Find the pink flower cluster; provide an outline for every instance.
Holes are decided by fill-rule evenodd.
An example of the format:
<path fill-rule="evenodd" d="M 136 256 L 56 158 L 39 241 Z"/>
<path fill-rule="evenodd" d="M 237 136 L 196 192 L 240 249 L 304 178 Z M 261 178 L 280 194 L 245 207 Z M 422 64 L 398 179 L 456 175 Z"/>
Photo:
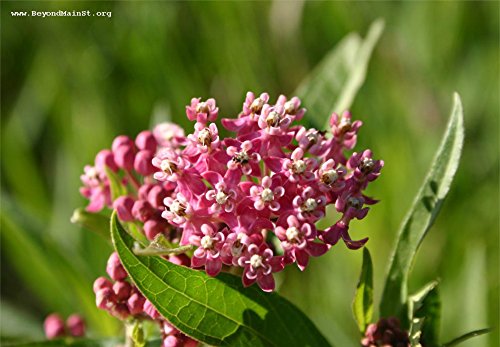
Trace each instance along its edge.
<path fill-rule="evenodd" d="M 60 315 L 56 313 L 52 313 L 45 318 L 44 325 L 44 331 L 47 339 L 54 339 L 64 337 L 66 336 L 81 337 L 85 335 L 85 323 L 82 317 L 77 314 L 73 314 L 69 316 L 65 323 Z"/>
<path fill-rule="evenodd" d="M 222 137 L 215 122 L 219 112 L 214 99 L 203 101 L 194 98 L 186 109 L 187 118 L 194 122 L 194 132 L 186 136 L 179 126 L 166 123 L 158 125 L 153 131 L 143 131 L 133 140 L 125 136 L 118 136 L 113 142 L 111 150 L 103 150 L 97 155 L 94 167 L 86 166 L 81 193 L 91 201 L 86 210 L 97 212 L 106 206 L 116 209 L 120 220 L 137 225 L 150 241 L 160 233 L 170 242 L 182 245 L 192 245 L 195 249 L 190 265 L 195 268 L 204 268 L 208 275 L 216 276 L 224 266 L 241 268 L 243 285 L 248 286 L 256 282 L 265 291 L 272 291 L 275 287 L 273 273 L 280 271 L 287 265 L 295 263 L 301 270 L 305 269 L 311 256 L 320 256 L 341 239 L 351 249 L 359 249 L 368 239 L 352 240 L 349 234 L 350 220 L 364 218 L 374 201 L 363 193 L 369 183 L 377 178 L 384 163 L 373 158 L 371 150 L 346 154 L 355 147 L 361 121 L 352 121 L 350 113 L 333 114 L 330 119 L 330 134 L 295 123 L 303 117 L 305 110 L 297 96 L 289 99 L 281 95 L 273 105 L 265 92 L 257 96 L 249 91 L 243 104 L 243 109 L 236 119 L 222 119 L 221 123 L 225 130 L 234 133 L 229 137 Z M 317 229 L 317 222 L 324 218 L 327 205 L 333 205 L 342 217 L 327 229 Z M 113 201 L 107 172 L 114 172 L 128 192 Z"/>
<path fill-rule="evenodd" d="M 161 331 L 163 342 L 162 347 L 194 347 L 198 345 L 196 341 L 183 334 L 170 325 L 157 311 L 149 301 L 145 299 L 132 282 L 128 281 L 128 276 L 120 261 L 117 253 L 112 253 L 108 261 L 106 269 L 111 281 L 105 277 L 100 277 L 95 280 L 93 287 L 96 298 L 96 305 L 121 320 L 126 320 L 130 318 L 153 320 L 158 323 Z M 179 256 L 171 256 L 169 260 L 180 265 L 189 265 L 189 259 L 185 255 Z"/>

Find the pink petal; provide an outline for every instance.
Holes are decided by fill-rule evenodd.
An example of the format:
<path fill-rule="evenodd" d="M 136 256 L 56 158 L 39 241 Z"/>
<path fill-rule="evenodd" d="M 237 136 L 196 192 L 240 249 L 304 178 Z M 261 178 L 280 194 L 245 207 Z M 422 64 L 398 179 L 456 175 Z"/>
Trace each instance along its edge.
<path fill-rule="evenodd" d="M 209 257 L 211 258 L 207 259 L 205 269 L 207 274 L 210 276 L 214 277 L 220 272 L 222 267 L 222 263 L 220 258 L 216 258 L 216 259 Z"/>
<path fill-rule="evenodd" d="M 301 271 L 305 271 L 304 270 L 308 264 L 309 260 L 309 254 L 306 252 L 301 250 L 295 249 L 295 253 L 296 261 L 298 266 Z"/>
<path fill-rule="evenodd" d="M 268 274 L 270 275 L 264 275 L 258 278 L 257 281 L 258 284 L 261 289 L 266 292 L 271 292 L 274 290 L 275 286 L 275 282 L 273 277 L 272 274 Z"/>

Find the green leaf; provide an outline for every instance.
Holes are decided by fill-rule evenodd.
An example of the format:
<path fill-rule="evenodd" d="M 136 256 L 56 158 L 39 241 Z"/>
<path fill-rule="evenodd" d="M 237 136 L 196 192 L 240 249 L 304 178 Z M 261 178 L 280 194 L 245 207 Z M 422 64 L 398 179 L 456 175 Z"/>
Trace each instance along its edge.
<path fill-rule="evenodd" d="M 109 228 L 109 217 L 97 213 L 93 213 L 87 212 L 83 207 L 75 209 L 71 218 L 71 222 L 87 229 L 94 232 L 108 240 L 110 236 L 108 228 Z"/>
<path fill-rule="evenodd" d="M 328 120 L 331 113 L 335 112 L 339 113 L 349 109 L 358 91 L 364 82 L 369 61 L 375 45 L 379 39 L 384 27 L 384 20 L 377 20 L 370 27 L 366 39 L 362 41 L 358 34 L 349 34 L 328 54 L 304 81 L 300 84 L 295 93 L 301 98 L 312 120 L 321 120 L 327 117 L 325 128 L 329 128 Z M 314 125 L 321 131 L 323 123 L 317 121 Z"/>
<path fill-rule="evenodd" d="M 438 214 L 449 189 L 459 164 L 464 137 L 463 118 L 462 106 L 459 95 L 455 93 L 454 98 L 454 104 L 444 137 L 432 163 L 430 170 L 413 204 L 402 225 L 390 262 L 380 307 L 381 316 L 385 317 L 397 315 L 402 321 L 407 326 L 406 304 L 408 276 L 417 251 L 425 236 Z"/>
<path fill-rule="evenodd" d="M 132 250 L 134 241 L 122 227 L 114 213 L 111 220 L 111 231 L 113 243 L 125 268 L 139 290 L 155 307 L 160 313 L 182 332 L 196 339 L 211 345 L 250 346 L 329 346 L 327 341 L 308 318 L 292 304 L 275 293 L 265 293 L 255 286 L 244 288 L 240 278 L 223 272 L 216 278 L 210 277 L 204 272 L 173 264 L 160 257 L 137 257 Z"/>
<path fill-rule="evenodd" d="M 373 312 L 373 269 L 371 257 L 368 248 L 363 248 L 363 259 L 362 268 L 355 295 L 352 307 L 353 312 L 361 334 L 365 332 L 366 328 L 371 321 Z"/>
<path fill-rule="evenodd" d="M 425 286 L 425 287 L 415 294 L 409 297 L 408 302 L 408 316 L 410 324 L 410 331 L 419 331 L 419 342 L 427 347 L 435 347 L 439 346 L 439 333 L 441 313 L 441 305 L 438 288 L 438 281 L 433 281 Z M 418 330 L 416 329 L 415 325 L 418 325 Z"/>
<path fill-rule="evenodd" d="M 120 177 L 108 167 L 106 165 L 105 168 L 106 176 L 108 177 L 110 185 L 111 195 L 113 201 L 119 197 L 123 195 L 126 195 L 127 193 L 126 187 L 122 184 Z"/>
<path fill-rule="evenodd" d="M 458 337 L 447 343 L 443 344 L 443 347 L 450 347 L 458 345 L 467 340 L 471 338 L 485 334 L 490 332 L 492 330 L 488 328 L 484 329 L 481 329 L 470 332 Z"/>
<path fill-rule="evenodd" d="M 118 339 L 87 339 L 63 338 L 61 339 L 49 340 L 33 342 L 9 343 L 3 344 L 2 342 L 2 346 L 9 347 L 64 347 L 68 346 L 75 347 L 115 347 L 124 343 Z M 161 339 L 155 339 L 146 343 L 145 347 L 161 347 Z"/>

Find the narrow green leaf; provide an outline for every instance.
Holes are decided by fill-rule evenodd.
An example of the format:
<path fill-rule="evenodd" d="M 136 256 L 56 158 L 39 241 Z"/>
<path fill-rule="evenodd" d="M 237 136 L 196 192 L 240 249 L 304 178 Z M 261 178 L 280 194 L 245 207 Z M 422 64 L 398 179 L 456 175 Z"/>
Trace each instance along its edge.
<path fill-rule="evenodd" d="M 301 98 L 310 115 L 312 120 L 317 120 L 314 124 L 320 131 L 324 123 L 322 120 L 326 118 L 326 128 L 330 127 L 327 123 L 332 112 L 343 112 L 351 106 L 356 94 L 363 83 L 366 76 L 367 67 L 374 47 L 383 31 L 384 24 L 383 20 L 377 20 L 371 26 L 365 40 L 361 40 L 358 34 L 349 34 L 335 47 L 327 55 L 304 81 L 300 84 L 295 93 Z"/>
<path fill-rule="evenodd" d="M 419 327 L 418 331 L 422 334 L 421 335 L 419 340 L 421 344 L 427 347 L 435 347 L 439 346 L 439 334 L 441 314 L 441 304 L 439 296 L 438 285 L 438 281 L 433 281 L 425 286 L 425 287 L 415 294 L 409 297 L 408 302 L 408 316 L 412 331 L 416 330 L 414 326 L 417 320 Z"/>
<path fill-rule="evenodd" d="M 450 347 L 458 345 L 467 340 L 471 338 L 485 334 L 490 332 L 492 330 L 488 328 L 484 328 L 486 329 L 481 329 L 470 332 L 458 337 L 447 343 L 443 344 L 443 347 Z"/>
<path fill-rule="evenodd" d="M 389 268 L 380 306 L 381 316 L 398 316 L 405 326 L 408 322 L 406 308 L 408 276 L 417 251 L 426 234 L 437 216 L 448 192 L 460 160 L 464 136 L 462 104 L 459 95 L 455 93 L 453 107 L 446 131 L 427 176 L 414 202 L 401 227 L 398 238 L 389 263 Z"/>
<path fill-rule="evenodd" d="M 352 308 L 359 330 L 362 334 L 365 332 L 366 328 L 371 321 L 373 312 L 373 268 L 370 254 L 366 246 L 363 250 L 363 259 L 362 268 L 353 303 Z"/>
<path fill-rule="evenodd" d="M 109 240 L 109 217 L 97 213 L 93 213 L 87 212 L 83 207 L 75 209 L 71 218 L 71 222 L 87 229 L 96 233 L 104 238 Z"/>
<path fill-rule="evenodd" d="M 137 287 L 146 298 L 151 301 L 158 311 L 182 332 L 196 339 L 211 345 L 250 346 L 329 346 L 327 341 L 308 318 L 292 304 L 275 293 L 268 294 L 255 287 L 243 288 L 240 278 L 229 274 L 223 273 L 215 278 L 210 277 L 204 272 L 173 264 L 160 257 L 138 257 L 132 250 L 134 241 L 122 227 L 114 213 L 111 220 L 111 232 L 113 243 L 122 263 Z"/>
<path fill-rule="evenodd" d="M 106 165 L 105 168 L 106 176 L 108 177 L 110 185 L 111 195 L 113 201 L 119 197 L 123 195 L 126 195 L 127 193 L 125 186 L 123 185 L 119 176 L 109 168 Z"/>

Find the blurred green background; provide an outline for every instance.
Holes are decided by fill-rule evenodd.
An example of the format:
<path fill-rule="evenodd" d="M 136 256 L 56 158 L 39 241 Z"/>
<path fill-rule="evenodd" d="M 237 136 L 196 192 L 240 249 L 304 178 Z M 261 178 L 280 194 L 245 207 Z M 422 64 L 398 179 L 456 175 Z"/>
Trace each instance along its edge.
<path fill-rule="evenodd" d="M 320 60 L 345 35 L 355 30 L 364 36 L 371 21 L 383 17 L 387 25 L 370 64 L 366 80 L 352 107 L 354 117 L 364 122 L 356 149 L 370 148 L 386 162 L 381 178 L 369 188 L 372 195 L 382 200 L 363 221 L 352 226 L 353 237 L 371 236 L 368 244 L 375 265 L 375 297 L 379 299 L 388 258 L 400 222 L 417 191 L 437 147 L 451 107 L 453 90 L 461 94 L 465 111 L 466 137 L 462 162 L 445 206 L 419 253 L 411 278 L 411 291 L 439 276 L 443 305 L 442 341 L 474 329 L 494 326 L 494 333 L 468 341 L 464 346 L 498 346 L 499 220 L 498 188 L 499 2 L 167 2 L 1 2 L 1 157 L 2 191 L 1 282 L 2 337 L 41 337 L 43 317 L 54 310 L 66 315 L 80 311 L 87 319 L 92 337 L 114 335 L 120 327 L 115 320 L 95 307 L 91 285 L 96 276 L 103 275 L 110 248 L 100 237 L 69 223 L 73 209 L 86 204 L 78 192 L 82 168 L 118 134 L 136 135 L 139 131 L 167 118 L 187 126 L 183 109 L 192 97 L 216 97 L 222 116 L 236 117 L 247 91 L 268 91 L 274 99 L 281 93 L 290 94 Z M 340 243 L 326 256 L 314 260 L 304 274 L 290 268 L 282 277 L 281 291 L 307 313 L 335 346 L 356 346 L 358 337 L 350 307 L 360 268 L 361 252 L 349 251 Z M 112 18 L 13 18 L 9 11 L 60 10 L 112 11 Z"/>

